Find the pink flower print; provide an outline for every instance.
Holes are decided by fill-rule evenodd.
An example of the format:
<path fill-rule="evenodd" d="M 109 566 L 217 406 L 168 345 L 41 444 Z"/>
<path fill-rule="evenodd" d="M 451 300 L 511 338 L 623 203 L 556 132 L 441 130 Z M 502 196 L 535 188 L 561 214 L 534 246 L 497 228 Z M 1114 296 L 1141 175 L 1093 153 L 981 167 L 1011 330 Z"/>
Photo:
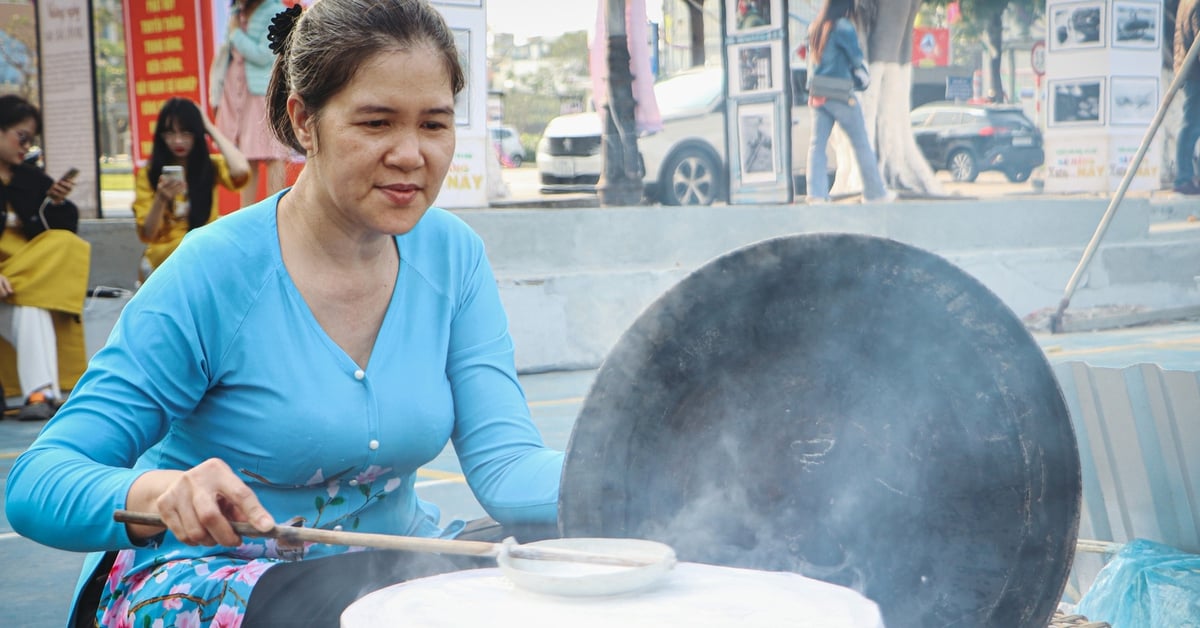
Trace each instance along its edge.
<path fill-rule="evenodd" d="M 358 484 L 368 484 L 379 478 L 382 475 L 391 471 L 391 468 L 382 468 L 377 465 L 372 465 L 354 478 Z"/>
<path fill-rule="evenodd" d="M 200 609 L 192 609 L 192 610 L 177 614 L 175 618 L 175 624 L 176 628 L 201 628 L 201 622 Z"/>
<path fill-rule="evenodd" d="M 194 571 L 195 575 L 200 576 L 206 576 L 210 574 L 210 569 L 207 561 L 197 563 L 194 567 Z"/>
<path fill-rule="evenodd" d="M 229 579 L 235 576 L 239 567 L 235 565 L 222 567 L 210 574 L 207 579 L 210 580 L 224 580 Z"/>
<path fill-rule="evenodd" d="M 163 600 L 163 608 L 169 610 L 181 610 L 183 607 L 183 601 L 178 597 L 169 597 Z M 171 596 L 185 596 L 189 594 L 191 588 L 190 584 L 182 583 L 171 588 L 169 592 Z"/>
<path fill-rule="evenodd" d="M 209 625 L 213 628 L 240 628 L 243 618 L 240 608 L 226 604 L 222 604 L 217 610 Z"/>
<path fill-rule="evenodd" d="M 239 546 L 233 551 L 233 555 L 239 558 L 250 560 L 262 557 L 265 553 L 266 549 L 262 543 L 252 543 L 243 544 Z"/>
<path fill-rule="evenodd" d="M 384 488 L 384 492 L 387 493 L 393 492 L 395 490 L 401 485 L 401 479 L 397 477 L 398 478 L 393 478 L 387 481 Z"/>
<path fill-rule="evenodd" d="M 241 569 L 237 573 L 236 580 L 252 586 L 256 584 L 259 579 L 274 563 L 263 560 L 256 560 L 248 563 Z"/>
<path fill-rule="evenodd" d="M 151 572 L 143 571 L 127 579 L 127 583 L 129 584 L 129 593 L 132 594 L 139 592 L 146 584 L 150 580 Z"/>
<path fill-rule="evenodd" d="M 323 469 L 317 469 L 315 473 L 305 482 L 305 486 L 315 486 L 323 482 L 324 482 Z"/>
<path fill-rule="evenodd" d="M 165 621 L 161 618 L 155 620 L 152 624 L 152 628 L 165 628 Z"/>
<path fill-rule="evenodd" d="M 326 491 L 328 496 L 331 500 L 336 497 L 340 489 L 340 482 L 336 481 L 329 481 L 326 486 Z"/>
<path fill-rule="evenodd" d="M 114 628 L 133 628 L 132 620 L 129 615 L 131 607 L 131 603 L 127 597 L 123 597 L 121 601 L 114 607 L 110 607 L 109 611 L 106 614 L 106 621 L 105 625 Z"/>
<path fill-rule="evenodd" d="M 127 573 L 133 562 L 133 552 L 130 550 L 121 550 L 118 553 L 108 577 L 107 584 L 109 592 L 114 592 L 122 577 Z"/>

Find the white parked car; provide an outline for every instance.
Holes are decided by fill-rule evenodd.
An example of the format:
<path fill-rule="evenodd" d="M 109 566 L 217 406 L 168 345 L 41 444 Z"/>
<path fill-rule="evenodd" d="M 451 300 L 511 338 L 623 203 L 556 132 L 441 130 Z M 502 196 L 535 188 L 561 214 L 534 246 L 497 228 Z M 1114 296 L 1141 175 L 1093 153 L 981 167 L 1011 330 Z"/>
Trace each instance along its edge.
<path fill-rule="evenodd" d="M 519 134 L 511 127 L 489 127 L 489 136 L 493 145 L 497 147 L 502 163 L 507 166 L 520 167 L 524 160 L 525 150 L 520 141 Z"/>
<path fill-rule="evenodd" d="M 658 82 L 654 89 L 665 128 L 660 132 L 639 137 L 638 146 L 644 169 L 644 184 L 647 197 L 669 205 L 707 205 L 728 199 L 728 171 L 725 158 L 725 117 L 724 72 L 720 67 L 689 70 Z M 601 119 L 596 112 L 556 116 L 547 126 L 536 150 L 542 192 L 593 190 L 603 169 Z M 793 103 L 800 103 L 792 108 L 792 168 L 798 195 L 803 188 L 811 124 L 808 110 L 804 68 L 792 68 Z"/>

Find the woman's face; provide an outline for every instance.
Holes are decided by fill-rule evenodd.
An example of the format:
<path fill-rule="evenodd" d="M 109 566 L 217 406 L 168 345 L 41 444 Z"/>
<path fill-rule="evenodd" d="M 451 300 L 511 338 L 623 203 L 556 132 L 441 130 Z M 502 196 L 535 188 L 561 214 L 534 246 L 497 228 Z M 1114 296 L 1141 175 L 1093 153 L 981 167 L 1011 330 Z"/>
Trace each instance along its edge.
<path fill-rule="evenodd" d="M 182 162 L 193 149 L 195 142 L 195 136 L 190 132 L 182 129 L 177 120 L 168 120 L 166 128 L 160 130 L 165 143 L 171 153 L 173 162 Z"/>
<path fill-rule="evenodd" d="M 365 61 L 351 81 L 325 104 L 316 122 L 306 113 L 297 96 L 290 97 L 288 106 L 299 140 L 308 155 L 305 170 L 312 174 L 314 200 L 326 208 L 328 217 L 345 225 L 348 230 L 403 234 L 412 229 L 437 197 L 454 155 L 456 137 L 453 94 L 442 57 L 430 47 L 419 44 L 408 50 L 386 50 Z"/>
<path fill-rule="evenodd" d="M 32 117 L 15 124 L 7 129 L 0 130 L 0 163 L 7 169 L 20 165 L 23 161 L 36 136 L 36 123 Z"/>

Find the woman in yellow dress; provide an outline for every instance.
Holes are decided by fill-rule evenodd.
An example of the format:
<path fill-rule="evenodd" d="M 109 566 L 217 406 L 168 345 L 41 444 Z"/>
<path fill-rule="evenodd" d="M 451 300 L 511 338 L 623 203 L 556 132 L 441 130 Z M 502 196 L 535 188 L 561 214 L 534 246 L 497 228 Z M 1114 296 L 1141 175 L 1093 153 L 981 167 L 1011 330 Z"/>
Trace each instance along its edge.
<path fill-rule="evenodd" d="M 36 167 L 25 163 L 25 157 L 42 125 L 38 108 L 16 95 L 0 96 L 0 206 L 5 212 L 5 227 L 0 236 L 0 335 L 6 342 L 0 344 L 0 383 L 10 391 L 20 390 L 26 402 L 16 417 L 22 420 L 43 420 L 51 417 L 61 403 L 63 389 L 72 388 L 87 364 L 81 317 L 88 281 L 91 246 L 75 234 L 79 217 L 77 207 L 66 198 L 73 187 L 69 177 L 56 181 Z"/>
<path fill-rule="evenodd" d="M 216 184 L 235 191 L 241 189 L 250 179 L 248 161 L 235 145 L 223 135 L 194 102 L 184 98 L 171 98 L 164 104 L 158 116 L 149 164 L 138 172 L 133 208 L 140 240 L 147 244 L 141 274 L 143 280 L 174 251 L 188 231 L 205 225 L 219 218 Z M 219 154 L 210 153 L 205 135 L 212 138 Z M 183 169 L 179 174 L 171 174 L 169 165 Z"/>

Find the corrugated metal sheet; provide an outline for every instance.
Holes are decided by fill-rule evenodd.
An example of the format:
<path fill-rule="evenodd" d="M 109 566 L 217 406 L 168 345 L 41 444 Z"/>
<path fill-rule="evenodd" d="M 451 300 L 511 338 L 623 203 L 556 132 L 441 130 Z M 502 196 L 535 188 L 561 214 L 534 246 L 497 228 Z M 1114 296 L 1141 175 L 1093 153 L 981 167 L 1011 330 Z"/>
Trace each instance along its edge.
<path fill-rule="evenodd" d="M 1082 362 L 1063 362 L 1054 366 L 1078 439 L 1084 490 L 1079 537 L 1125 543 L 1138 537 L 1158 541 L 1186 551 L 1200 552 L 1200 374 L 1194 371 L 1165 370 L 1154 364 L 1139 364 L 1123 368 L 1095 367 Z M 1068 599 L 1086 590 L 1107 558 L 1098 554 L 1079 553 L 1068 590 Z"/>

